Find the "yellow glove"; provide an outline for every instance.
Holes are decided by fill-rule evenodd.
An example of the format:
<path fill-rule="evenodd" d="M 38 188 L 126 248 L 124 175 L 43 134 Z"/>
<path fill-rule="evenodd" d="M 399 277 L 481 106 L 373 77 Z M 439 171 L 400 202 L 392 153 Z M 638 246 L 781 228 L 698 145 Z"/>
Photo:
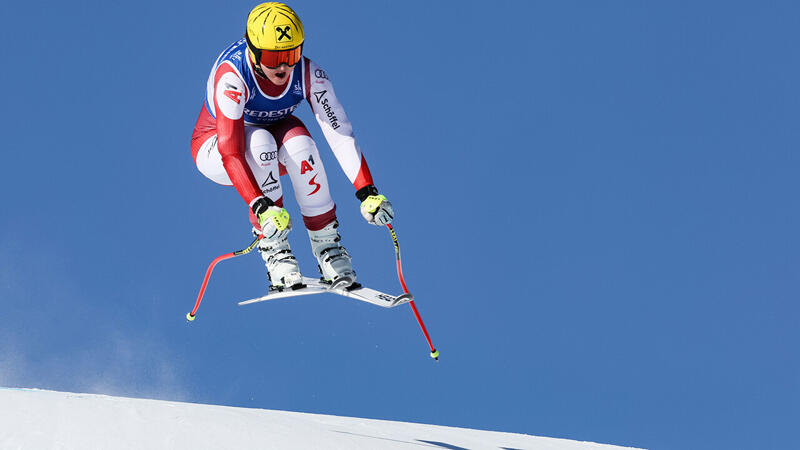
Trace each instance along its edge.
<path fill-rule="evenodd" d="M 281 239 L 285 237 L 291 229 L 291 220 L 287 211 L 283 208 L 277 206 L 267 198 L 263 197 L 255 202 L 253 206 L 253 211 L 257 218 L 263 237 L 269 239 Z"/>
<path fill-rule="evenodd" d="M 394 216 L 394 212 L 391 204 L 384 195 L 370 195 L 362 201 L 360 209 L 363 217 L 371 224 L 379 226 L 383 226 L 392 222 Z"/>

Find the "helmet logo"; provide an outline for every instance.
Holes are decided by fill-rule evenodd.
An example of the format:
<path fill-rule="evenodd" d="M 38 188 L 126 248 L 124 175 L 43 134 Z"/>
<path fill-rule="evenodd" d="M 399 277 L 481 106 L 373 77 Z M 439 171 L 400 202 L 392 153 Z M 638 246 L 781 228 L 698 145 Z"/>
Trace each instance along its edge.
<path fill-rule="evenodd" d="M 290 25 L 283 26 L 275 26 L 276 38 L 276 42 L 293 41 L 292 37 L 290 33 L 291 29 Z"/>

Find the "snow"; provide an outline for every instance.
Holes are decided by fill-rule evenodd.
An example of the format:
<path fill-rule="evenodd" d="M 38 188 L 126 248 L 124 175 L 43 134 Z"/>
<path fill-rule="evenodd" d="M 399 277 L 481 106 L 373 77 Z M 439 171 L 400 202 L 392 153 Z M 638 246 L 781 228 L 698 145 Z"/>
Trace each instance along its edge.
<path fill-rule="evenodd" d="M 419 424 L 279 411 L 116 397 L 91 394 L 75 394 L 41 390 L 0 388 L 0 449 L 194 449 L 344 449 L 348 450 L 403 449 L 535 449 L 558 450 L 589 449 L 618 449 L 623 447 L 508 433 Z"/>

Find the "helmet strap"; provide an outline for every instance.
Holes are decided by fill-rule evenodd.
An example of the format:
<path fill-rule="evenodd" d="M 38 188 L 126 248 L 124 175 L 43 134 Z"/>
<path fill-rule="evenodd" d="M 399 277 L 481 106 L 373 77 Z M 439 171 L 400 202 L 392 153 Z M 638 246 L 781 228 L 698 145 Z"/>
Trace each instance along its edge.
<path fill-rule="evenodd" d="M 245 35 L 247 46 L 253 56 L 254 60 L 250 62 L 253 69 L 257 74 L 265 78 L 267 78 L 266 74 L 262 70 L 259 63 L 261 55 L 261 50 L 254 46 L 249 38 L 247 31 L 246 31 Z"/>
<path fill-rule="evenodd" d="M 259 64 L 257 63 L 252 63 L 251 61 L 251 66 L 256 73 L 264 78 L 268 78 L 261 68 Z"/>

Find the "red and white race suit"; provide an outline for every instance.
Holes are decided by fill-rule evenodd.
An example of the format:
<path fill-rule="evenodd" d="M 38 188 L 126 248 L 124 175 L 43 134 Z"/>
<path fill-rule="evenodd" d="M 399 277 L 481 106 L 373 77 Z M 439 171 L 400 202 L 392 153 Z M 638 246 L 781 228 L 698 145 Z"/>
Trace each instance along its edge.
<path fill-rule="evenodd" d="M 336 219 L 335 204 L 330 195 L 326 173 L 315 144 L 304 124 L 292 114 L 304 98 L 308 102 L 323 133 L 345 174 L 357 190 L 374 183 L 369 169 L 354 136 L 351 124 L 335 94 L 330 80 L 324 70 L 305 57 L 294 67 L 285 85 L 278 86 L 256 73 L 251 65 L 244 40 L 240 40 L 228 47 L 216 61 L 208 81 L 206 99 L 195 127 L 191 143 L 192 155 L 200 172 L 208 178 L 222 185 L 233 185 L 249 206 L 264 195 L 282 207 L 282 190 L 280 175 L 288 173 L 307 229 L 320 230 Z M 251 212 L 251 221 L 256 220 Z"/>

